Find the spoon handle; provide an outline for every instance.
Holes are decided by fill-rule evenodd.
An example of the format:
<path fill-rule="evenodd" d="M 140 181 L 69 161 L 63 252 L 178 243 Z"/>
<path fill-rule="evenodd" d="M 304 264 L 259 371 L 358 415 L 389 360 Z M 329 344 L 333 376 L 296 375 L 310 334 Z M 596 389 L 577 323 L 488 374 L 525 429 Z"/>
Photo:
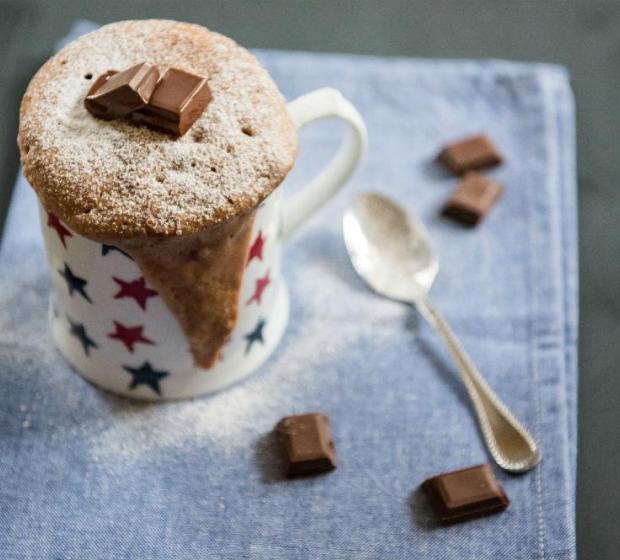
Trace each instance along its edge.
<path fill-rule="evenodd" d="M 483 436 L 491 455 L 497 464 L 506 471 L 516 473 L 525 472 L 533 468 L 541 460 L 541 453 L 534 439 L 513 415 L 492 389 L 477 369 L 445 320 L 434 305 L 427 298 L 416 301 L 416 308 L 442 336 L 456 364 L 474 407 Z"/>

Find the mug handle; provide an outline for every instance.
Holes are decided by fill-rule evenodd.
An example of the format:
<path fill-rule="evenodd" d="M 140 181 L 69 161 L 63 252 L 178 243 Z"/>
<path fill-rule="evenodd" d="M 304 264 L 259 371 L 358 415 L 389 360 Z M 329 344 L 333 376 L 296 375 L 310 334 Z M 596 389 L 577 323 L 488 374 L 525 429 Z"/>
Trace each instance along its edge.
<path fill-rule="evenodd" d="M 339 117 L 349 125 L 347 132 L 336 154 L 327 166 L 298 193 L 284 201 L 281 225 L 281 236 L 285 241 L 293 234 L 295 230 L 341 189 L 358 164 L 365 150 L 367 142 L 367 132 L 362 117 L 352 104 L 338 91 L 332 88 L 322 88 L 299 97 L 287 105 L 290 116 L 298 129 L 316 120 L 329 117 Z"/>

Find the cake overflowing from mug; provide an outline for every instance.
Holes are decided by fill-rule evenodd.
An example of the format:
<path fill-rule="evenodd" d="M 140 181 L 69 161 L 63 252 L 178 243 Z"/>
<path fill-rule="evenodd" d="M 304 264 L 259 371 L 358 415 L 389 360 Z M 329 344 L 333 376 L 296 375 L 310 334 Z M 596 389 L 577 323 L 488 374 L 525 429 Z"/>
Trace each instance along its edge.
<path fill-rule="evenodd" d="M 213 366 L 236 324 L 238 314 L 239 296 L 255 211 L 251 210 L 239 216 L 188 236 L 165 238 L 126 239 L 117 244 L 133 258 L 150 284 L 154 286 L 178 320 L 187 338 L 196 365 L 207 369 Z M 203 112 L 211 97 L 206 78 L 190 74 L 177 69 L 167 69 L 161 76 L 158 67 L 147 63 L 140 63 L 122 72 L 108 71 L 98 78 L 86 96 L 85 106 L 93 116 L 106 119 L 125 118 L 174 135 L 183 135 Z"/>
<path fill-rule="evenodd" d="M 171 311 L 176 316 L 187 339 L 196 365 L 203 368 L 210 368 L 216 363 L 222 348 L 229 338 L 236 324 L 238 315 L 240 290 L 248 254 L 255 214 L 255 209 L 221 223 L 207 230 L 185 237 L 157 239 L 150 238 L 116 241 L 117 245 L 135 260 L 149 284 L 155 287 Z"/>
<path fill-rule="evenodd" d="M 186 398 L 219 390 L 248 375 L 270 356 L 284 332 L 288 315 L 288 295 L 281 274 L 281 244 L 345 184 L 359 161 L 367 141 L 362 117 L 338 91 L 326 87 L 287 103 L 268 72 L 252 54 L 227 37 L 195 24 L 164 20 L 115 22 L 73 41 L 45 63 L 31 81 L 21 103 L 18 141 L 24 174 L 39 198 L 52 283 L 52 302 L 49 320 L 54 342 L 80 375 L 109 391 L 140 399 L 159 400 Z M 318 171 L 308 188 L 281 205 L 278 192 L 297 156 L 297 130 L 312 121 L 336 116 L 349 125 L 334 162 Z M 110 245 L 132 257 L 108 255 Z"/>

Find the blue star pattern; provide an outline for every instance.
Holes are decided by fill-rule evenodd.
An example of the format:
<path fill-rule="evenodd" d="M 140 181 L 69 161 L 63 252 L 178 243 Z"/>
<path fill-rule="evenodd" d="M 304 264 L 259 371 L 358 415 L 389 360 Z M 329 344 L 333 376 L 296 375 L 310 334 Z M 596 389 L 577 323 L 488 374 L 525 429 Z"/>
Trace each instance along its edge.
<path fill-rule="evenodd" d="M 159 294 L 148 286 L 143 276 L 123 279 L 112 275 L 125 257 L 134 262 L 132 256 L 113 244 L 97 243 L 92 249 L 101 267 L 88 269 L 88 263 L 74 263 L 71 259 L 73 246 L 67 247 L 65 238 L 73 235 L 55 227 L 66 255 L 60 261 L 61 267 L 56 270 L 66 284 L 67 290 L 57 303 L 52 304 L 51 314 L 55 322 L 65 316 L 68 324 L 61 320 L 57 325 L 61 327 L 71 340 L 72 352 L 76 352 L 81 356 L 96 361 L 104 356 L 108 338 L 123 342 L 124 348 L 115 348 L 118 353 L 133 353 L 135 344 L 140 343 L 155 346 L 162 342 L 145 336 L 144 331 L 147 320 L 146 316 L 132 317 L 131 322 L 119 321 L 115 311 L 126 307 L 124 300 L 117 306 L 116 301 L 132 297 L 143 312 L 147 312 L 147 301 Z M 159 354 L 151 354 L 148 349 L 141 351 L 140 362 L 127 364 L 128 356 L 115 358 L 114 369 L 121 372 L 121 380 L 127 373 L 128 390 L 134 390 L 144 385 L 159 397 L 168 392 L 168 381 L 161 382 L 172 374 L 172 369 L 160 370 Z M 251 266 L 255 287 L 252 297 L 245 303 L 252 306 L 252 313 L 261 308 L 263 292 L 272 282 L 264 251 L 268 236 L 259 230 L 251 246 L 245 262 L 246 267 Z M 233 338 L 247 357 L 254 357 L 266 345 L 266 336 L 264 332 L 267 322 L 265 318 L 254 315 L 255 326 L 251 331 L 243 333 L 247 326 Z M 110 301 L 104 285 L 98 289 L 108 272 L 119 288 Z M 80 305 L 81 297 L 91 305 L 74 309 L 74 305 Z M 110 324 L 108 329 L 101 331 L 98 325 L 103 321 Z M 100 314 L 98 306 L 106 306 L 106 313 Z M 199 260 L 198 253 L 190 255 L 190 260 Z M 108 317 L 107 308 L 110 303 L 113 315 Z M 97 319 L 98 323 L 92 323 L 88 320 L 91 315 Z M 75 320 L 69 317 L 63 308 L 66 304 L 68 311 Z M 124 257 L 108 256 L 115 251 Z M 83 349 L 84 355 L 80 354 L 78 346 Z M 109 369 L 109 363 L 103 369 Z M 76 272 L 85 275 L 80 277 Z"/>
<path fill-rule="evenodd" d="M 113 251 L 117 251 L 131 260 L 133 260 L 133 259 L 130 255 L 119 248 L 115 246 L 107 244 L 102 244 L 101 247 L 101 254 L 102 256 L 106 256 L 109 252 Z"/>
<path fill-rule="evenodd" d="M 70 295 L 73 295 L 75 291 L 80 294 L 85 300 L 92 304 L 93 303 L 91 299 L 87 293 L 85 288 L 88 282 L 82 278 L 79 277 L 74 274 L 69 266 L 65 263 L 63 271 L 58 271 L 61 276 L 65 279 Z"/>
<path fill-rule="evenodd" d="M 123 369 L 129 373 L 132 377 L 132 380 L 129 386 L 129 389 L 134 389 L 140 385 L 146 385 L 152 389 L 156 394 L 160 396 L 162 395 L 159 383 L 163 378 L 167 377 L 169 373 L 165 371 L 156 371 L 147 360 L 142 365 L 136 368 L 128 366 L 123 366 Z"/>
<path fill-rule="evenodd" d="M 244 336 L 244 337 L 247 342 L 245 353 L 248 354 L 252 347 L 255 342 L 260 342 L 262 345 L 265 342 L 263 336 L 263 329 L 266 325 L 266 321 L 262 318 L 260 318 L 255 328 L 249 333 Z"/>
<path fill-rule="evenodd" d="M 98 348 L 98 345 L 89 337 L 83 324 L 76 322 L 74 322 L 71 318 L 67 316 L 67 319 L 70 325 L 70 334 L 78 339 L 82 346 L 84 351 L 87 356 L 89 355 L 90 348 Z"/>

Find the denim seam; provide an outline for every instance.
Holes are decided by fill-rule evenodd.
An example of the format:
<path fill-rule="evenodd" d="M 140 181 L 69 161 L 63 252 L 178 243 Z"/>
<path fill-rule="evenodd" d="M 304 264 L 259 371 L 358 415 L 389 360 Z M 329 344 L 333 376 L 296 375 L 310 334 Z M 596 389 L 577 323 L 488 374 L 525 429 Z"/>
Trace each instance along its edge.
<path fill-rule="evenodd" d="M 535 390 L 536 429 L 538 442 L 541 442 L 542 432 L 541 428 L 542 416 L 542 410 L 538 364 L 539 359 L 537 325 L 540 309 L 538 294 L 538 261 L 535 254 L 539 241 L 537 229 L 537 206 L 530 200 L 528 216 L 530 235 L 529 249 L 530 253 L 530 263 L 534 263 L 530 268 L 530 294 L 533 310 L 532 315 L 533 319 L 530 323 L 531 337 L 530 357 L 532 366 L 532 374 Z M 545 521 L 542 503 L 543 499 L 543 481 L 542 472 L 545 462 L 541 462 L 535 470 L 536 483 L 538 554 L 539 560 L 545 560 L 546 556 L 545 543 Z M 529 114 L 532 128 L 536 129 L 536 122 L 532 117 L 538 113 L 530 110 Z M 540 82 L 537 78 L 534 82 L 536 88 L 542 90 Z"/>

